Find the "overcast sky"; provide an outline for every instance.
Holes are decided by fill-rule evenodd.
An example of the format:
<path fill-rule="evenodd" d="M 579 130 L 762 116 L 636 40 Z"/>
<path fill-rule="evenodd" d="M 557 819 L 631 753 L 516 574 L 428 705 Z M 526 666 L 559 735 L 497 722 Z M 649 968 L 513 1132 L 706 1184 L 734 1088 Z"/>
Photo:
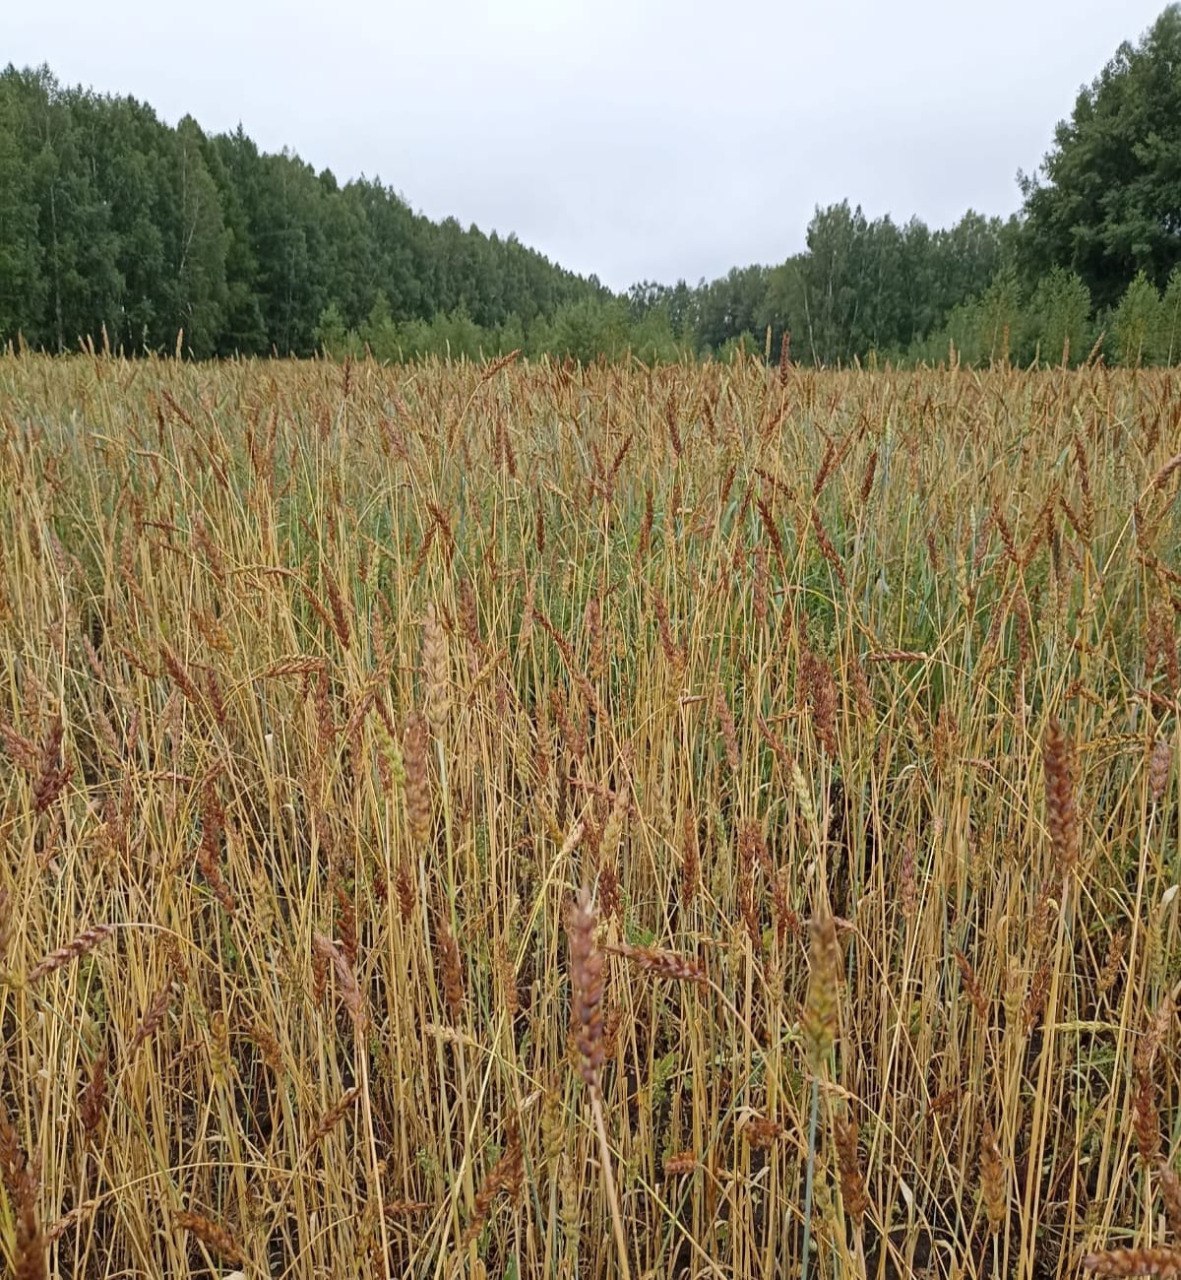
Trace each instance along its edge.
<path fill-rule="evenodd" d="M 0 0 L 0 63 L 49 64 L 60 80 L 145 99 L 170 123 L 189 112 L 210 132 L 239 124 L 267 151 L 289 146 L 317 168 L 330 167 L 338 177 L 379 176 L 423 212 L 517 235 L 558 262 L 622 289 L 639 279 L 713 278 L 735 265 L 780 261 L 801 247 L 812 208 L 848 197 L 871 215 L 920 216 L 933 226 L 955 221 L 966 208 L 1006 215 L 1019 205 L 1015 172 L 1037 167 L 1059 120 L 1124 39 L 1137 39 L 1164 7 L 1164 0 L 825 0 L 708 4 L 693 0 L 507 0 L 495 3 L 370 0 L 201 0 L 193 5 L 124 0 L 112 7 L 85 0 Z"/>

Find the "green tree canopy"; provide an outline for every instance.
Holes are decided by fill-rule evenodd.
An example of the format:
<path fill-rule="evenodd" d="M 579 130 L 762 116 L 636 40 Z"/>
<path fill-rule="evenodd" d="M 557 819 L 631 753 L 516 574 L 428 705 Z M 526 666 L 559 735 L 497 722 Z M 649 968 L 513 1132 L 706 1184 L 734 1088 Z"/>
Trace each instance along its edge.
<path fill-rule="evenodd" d="M 1043 162 L 1040 177 L 1022 178 L 1027 221 L 1025 239 L 1027 266 L 1038 276 L 1056 264 L 1077 271 L 1099 306 L 1114 306 L 1138 271 L 1161 289 L 1181 259 L 1181 5 L 1171 4 L 1137 45 L 1123 44 L 1096 80 L 1080 91 L 1071 118 L 1058 124 L 1053 147 Z"/>
<path fill-rule="evenodd" d="M 1038 282 L 1029 304 L 1027 315 L 1028 330 L 1026 346 L 1034 349 L 1025 353 L 1036 357 L 1043 363 L 1054 363 L 1061 359 L 1075 363 L 1087 357 L 1090 319 L 1092 308 L 1090 295 L 1086 285 L 1077 274 L 1056 266 Z"/>
<path fill-rule="evenodd" d="M 1136 368 L 1151 359 L 1161 320 L 1161 301 L 1159 293 L 1144 272 L 1140 272 L 1129 285 L 1112 318 L 1112 324 L 1116 355 L 1121 363 Z"/>
<path fill-rule="evenodd" d="M 1023 180 L 1024 215 L 1003 220 L 969 211 L 950 228 L 868 214 L 851 200 L 815 208 L 801 249 L 777 264 L 741 266 L 696 286 L 642 281 L 622 296 L 561 268 L 517 240 L 448 218 L 433 223 L 378 177 L 340 182 L 289 152 L 263 153 L 243 130 L 207 136 L 192 117 L 170 127 L 144 102 L 61 86 L 48 69 L 0 71 L 0 342 L 69 351 L 87 336 L 132 351 L 174 351 L 179 331 L 193 356 L 363 354 L 391 360 L 447 355 L 477 357 L 515 350 L 582 360 L 635 358 L 649 362 L 738 351 L 777 358 L 787 337 L 793 360 L 833 366 L 866 360 L 1055 363 L 1084 360 L 1097 333 L 1105 334 L 1105 357 L 1128 363 L 1181 363 L 1181 4 L 1172 4 L 1136 45 L 1124 44 L 1060 125 L 1038 177 Z"/>

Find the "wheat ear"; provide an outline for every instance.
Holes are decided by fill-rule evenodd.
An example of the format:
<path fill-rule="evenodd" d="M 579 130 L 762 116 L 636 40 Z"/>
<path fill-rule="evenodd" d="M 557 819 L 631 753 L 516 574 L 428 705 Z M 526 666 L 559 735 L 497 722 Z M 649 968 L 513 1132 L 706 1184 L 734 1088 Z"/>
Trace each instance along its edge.
<path fill-rule="evenodd" d="M 610 1209 L 621 1275 L 626 1280 L 630 1280 L 626 1241 L 613 1174 L 611 1157 L 601 1105 L 600 1072 L 605 1059 L 602 1010 L 604 987 L 605 958 L 595 939 L 597 917 L 590 891 L 584 886 L 571 908 L 568 925 L 575 1031 L 582 1078 L 588 1086 L 591 1108 L 597 1133 L 605 1191 Z"/>

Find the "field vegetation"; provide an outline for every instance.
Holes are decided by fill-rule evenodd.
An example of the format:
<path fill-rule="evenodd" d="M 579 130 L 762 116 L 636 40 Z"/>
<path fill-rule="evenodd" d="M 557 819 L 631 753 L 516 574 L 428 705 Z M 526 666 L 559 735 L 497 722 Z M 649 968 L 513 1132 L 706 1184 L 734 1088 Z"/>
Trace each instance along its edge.
<path fill-rule="evenodd" d="M 690 365 L 224 363 L 26 355 L 0 359 L 0 1247 L 15 1276 L 522 1277 L 1075 1276 L 1083 1260 L 1109 1274 L 1165 1273 L 1181 1259 L 1178 1096 L 1178 649 L 1174 618 L 1181 603 L 1181 388 L 1168 370 L 820 371 L 744 360 Z"/>

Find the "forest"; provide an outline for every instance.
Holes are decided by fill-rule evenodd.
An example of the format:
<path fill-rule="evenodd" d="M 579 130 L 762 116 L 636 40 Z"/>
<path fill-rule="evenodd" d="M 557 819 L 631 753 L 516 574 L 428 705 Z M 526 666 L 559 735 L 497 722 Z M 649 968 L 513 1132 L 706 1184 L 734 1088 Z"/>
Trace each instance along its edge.
<path fill-rule="evenodd" d="M 1181 7 L 1174 3 L 1136 43 L 1124 43 L 1059 125 L 1039 173 L 1018 176 L 1021 209 L 1005 219 L 969 211 L 950 228 L 931 228 L 919 219 L 869 218 L 850 201 L 814 210 L 802 250 L 778 264 L 737 267 L 714 281 L 639 282 L 623 295 L 563 269 L 514 237 L 424 217 L 396 190 L 375 177 L 341 182 L 289 152 L 265 154 L 243 130 L 210 136 L 188 115 L 172 127 L 143 102 L 62 85 L 47 67 L 0 71 L 0 345 L 64 352 L 88 341 L 130 354 L 181 351 L 196 357 L 371 353 L 379 359 L 545 353 L 587 361 L 628 356 L 653 361 L 747 352 L 828 367 L 860 362 L 1076 364 L 1097 357 L 1127 366 L 1181 362 Z"/>

